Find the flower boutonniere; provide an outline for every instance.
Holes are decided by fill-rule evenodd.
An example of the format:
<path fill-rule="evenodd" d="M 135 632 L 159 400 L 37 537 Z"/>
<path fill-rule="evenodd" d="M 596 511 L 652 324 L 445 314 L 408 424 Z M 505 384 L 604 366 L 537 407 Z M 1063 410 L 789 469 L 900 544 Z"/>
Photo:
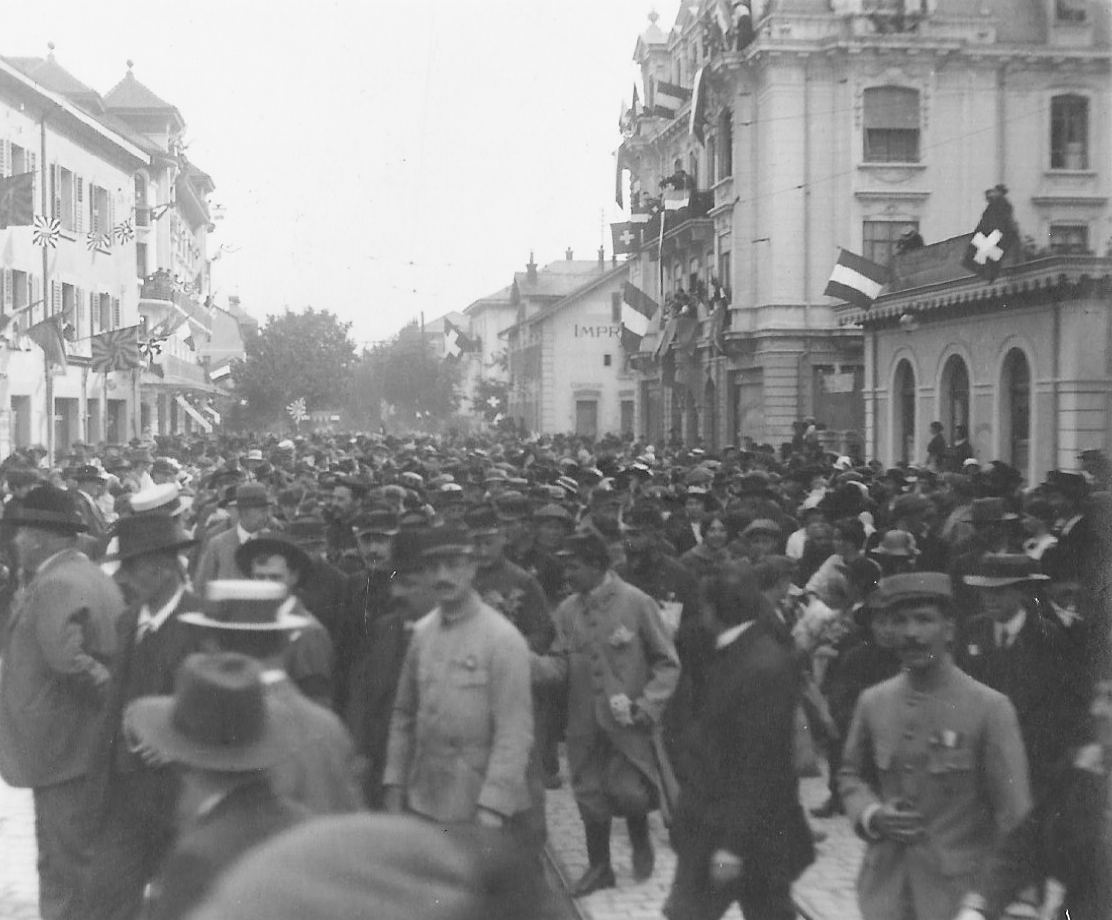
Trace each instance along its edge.
<path fill-rule="evenodd" d="M 623 624 L 618 627 L 612 634 L 609 639 L 609 643 L 614 647 L 621 647 L 629 644 L 633 637 L 633 633 Z"/>

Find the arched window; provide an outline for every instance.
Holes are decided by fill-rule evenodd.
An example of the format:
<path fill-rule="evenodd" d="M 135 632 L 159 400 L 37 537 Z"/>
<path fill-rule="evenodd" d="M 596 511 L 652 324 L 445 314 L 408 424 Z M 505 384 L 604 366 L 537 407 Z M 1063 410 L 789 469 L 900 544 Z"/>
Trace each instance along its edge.
<path fill-rule="evenodd" d="M 957 430 L 962 427 L 968 434 L 970 395 L 970 383 L 968 369 L 964 360 L 959 355 L 952 355 L 946 362 L 943 369 L 941 387 L 940 402 L 943 423 L 946 427 L 947 440 L 951 443 L 958 437 Z"/>
<path fill-rule="evenodd" d="M 918 162 L 920 142 L 920 104 L 918 91 L 904 87 L 884 86 L 865 89 L 863 94 L 864 160 L 868 162 Z"/>
<path fill-rule="evenodd" d="M 904 359 L 897 365 L 893 385 L 893 446 L 896 461 L 915 462 L 916 429 L 916 384 L 914 371 L 909 361 Z"/>
<path fill-rule="evenodd" d="M 1027 472 L 1030 453 L 1030 414 L 1031 404 L 1030 391 L 1031 387 L 1029 362 L 1023 351 L 1014 347 L 1007 353 L 1003 366 L 1001 384 L 1001 445 L 1005 455 L 1004 459 L 1021 472 Z"/>

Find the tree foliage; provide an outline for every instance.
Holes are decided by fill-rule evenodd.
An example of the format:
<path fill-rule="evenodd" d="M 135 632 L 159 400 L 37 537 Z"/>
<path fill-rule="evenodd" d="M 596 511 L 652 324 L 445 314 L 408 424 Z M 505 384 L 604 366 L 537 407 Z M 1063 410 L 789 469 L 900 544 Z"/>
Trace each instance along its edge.
<path fill-rule="evenodd" d="M 303 396 L 309 410 L 338 408 L 347 402 L 356 358 L 355 344 L 350 337 L 350 323 L 343 323 L 328 310 L 317 311 L 310 307 L 299 313 L 288 310 L 280 316 L 271 316 L 260 332 L 245 343 L 246 360 L 237 364 L 233 369 L 236 392 L 245 401 L 249 423 L 261 427 L 276 424 L 285 418 L 285 406 Z"/>

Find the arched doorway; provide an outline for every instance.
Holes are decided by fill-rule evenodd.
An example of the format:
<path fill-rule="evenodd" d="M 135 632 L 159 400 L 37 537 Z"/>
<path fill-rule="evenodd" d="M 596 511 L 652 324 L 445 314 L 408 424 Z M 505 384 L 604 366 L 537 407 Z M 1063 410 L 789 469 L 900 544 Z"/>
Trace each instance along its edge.
<path fill-rule="evenodd" d="M 1004 361 L 1000 386 L 1001 404 L 1000 418 L 1001 428 L 1001 447 L 1005 460 L 1021 472 L 1027 474 L 1030 455 L 1030 431 L 1031 391 L 1030 366 L 1026 355 L 1020 348 L 1013 348 L 1007 354 Z"/>
<path fill-rule="evenodd" d="M 897 365 L 893 380 L 892 395 L 892 441 L 895 460 L 910 463 L 915 460 L 916 430 L 916 386 L 915 373 L 909 360 L 903 359 Z"/>
<path fill-rule="evenodd" d="M 942 374 L 940 400 L 941 420 L 946 429 L 947 441 L 952 444 L 958 436 L 957 432 L 959 428 L 964 429 L 968 437 L 970 397 L 970 382 L 967 365 L 962 357 L 952 354 L 945 363 Z"/>

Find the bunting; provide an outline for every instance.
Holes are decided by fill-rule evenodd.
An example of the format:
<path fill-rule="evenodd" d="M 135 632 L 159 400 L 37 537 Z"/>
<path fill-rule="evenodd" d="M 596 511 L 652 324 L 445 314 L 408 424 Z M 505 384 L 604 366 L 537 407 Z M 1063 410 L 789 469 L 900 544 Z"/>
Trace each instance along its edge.
<path fill-rule="evenodd" d="M 32 242 L 43 248 L 57 248 L 57 243 L 61 235 L 61 225 L 59 220 L 55 218 L 47 218 L 41 215 L 36 215 L 33 220 Z"/>

